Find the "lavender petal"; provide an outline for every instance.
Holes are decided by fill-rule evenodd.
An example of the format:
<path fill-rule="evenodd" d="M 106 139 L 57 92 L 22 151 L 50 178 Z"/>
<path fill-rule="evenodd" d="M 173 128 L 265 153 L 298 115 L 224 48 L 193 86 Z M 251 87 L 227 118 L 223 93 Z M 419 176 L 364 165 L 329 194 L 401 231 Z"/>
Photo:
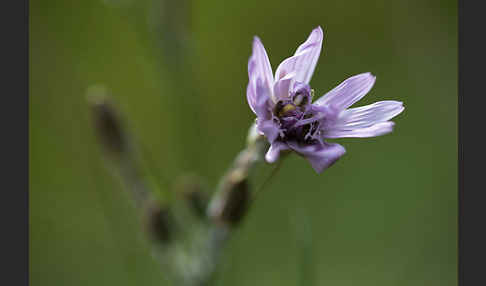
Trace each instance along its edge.
<path fill-rule="evenodd" d="M 256 97 L 255 90 L 251 81 L 250 80 L 247 86 L 247 101 L 251 110 L 256 114 L 255 105 L 256 107 Z"/>
<path fill-rule="evenodd" d="M 382 101 L 369 105 L 345 110 L 340 113 L 336 122 L 334 128 L 339 129 L 344 129 L 349 130 L 363 128 L 367 128 L 378 123 L 385 122 L 389 120 L 399 114 L 404 110 L 403 103 L 398 101 L 393 101 Z"/>
<path fill-rule="evenodd" d="M 294 80 L 308 84 L 312 76 L 322 48 L 323 32 L 321 27 L 316 27 L 311 33 L 305 42 L 299 46 L 294 55 L 284 60 L 278 67 L 275 74 L 275 79 L 276 81 L 282 78 L 286 75 L 292 72 L 296 73 Z"/>
<path fill-rule="evenodd" d="M 362 73 L 349 78 L 344 81 L 339 85 L 324 95 L 312 104 L 319 105 L 331 105 L 339 110 L 343 110 L 350 106 L 359 100 L 367 94 L 374 84 L 376 78 L 370 73 Z"/>
<path fill-rule="evenodd" d="M 345 154 L 345 148 L 337 143 L 326 143 L 322 144 L 318 143 L 311 145 L 301 145 L 296 142 L 288 142 L 289 147 L 295 151 L 300 155 L 304 157 L 309 161 L 313 168 L 317 173 L 321 173 L 324 170 L 329 167 L 337 161 L 341 156 Z"/>
<path fill-rule="evenodd" d="M 290 92 L 290 87 L 293 81 L 295 74 L 296 73 L 289 73 L 282 78 L 277 81 L 274 85 L 274 94 L 276 101 L 283 100 L 289 98 Z"/>
<path fill-rule="evenodd" d="M 273 143 L 277 138 L 279 134 L 280 129 L 278 125 L 272 120 L 259 120 L 257 126 L 259 131 L 264 134 L 267 139 L 270 143 Z"/>
<path fill-rule="evenodd" d="M 273 86 L 274 80 L 272 71 L 270 63 L 267 54 L 263 45 L 258 37 L 255 37 L 253 42 L 252 53 L 248 63 L 248 69 L 249 83 L 247 89 L 247 99 L 251 108 L 255 113 L 255 105 L 257 98 L 261 94 L 258 94 L 256 85 L 259 80 L 263 82 L 265 88 L 269 90 L 268 94 L 273 98 Z"/>
<path fill-rule="evenodd" d="M 391 132 L 393 130 L 394 122 L 390 121 L 378 123 L 369 127 L 349 130 L 343 129 L 335 129 L 326 131 L 323 137 L 326 138 L 349 138 L 353 137 L 358 138 L 363 138 L 380 136 Z"/>
<path fill-rule="evenodd" d="M 280 152 L 286 150 L 290 149 L 289 148 L 285 143 L 278 141 L 274 141 L 271 145 L 265 156 L 265 160 L 269 163 L 273 163 L 277 161 L 280 155 Z"/>

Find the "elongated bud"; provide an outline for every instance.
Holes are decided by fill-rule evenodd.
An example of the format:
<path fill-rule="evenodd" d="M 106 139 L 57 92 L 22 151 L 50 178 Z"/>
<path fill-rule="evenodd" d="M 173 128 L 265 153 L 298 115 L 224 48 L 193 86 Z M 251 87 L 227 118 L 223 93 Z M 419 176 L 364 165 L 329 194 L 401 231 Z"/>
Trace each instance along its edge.
<path fill-rule="evenodd" d="M 230 170 L 225 174 L 221 180 L 217 191 L 212 198 L 207 211 L 209 217 L 214 221 L 224 223 L 231 226 L 237 225 L 247 212 L 249 205 L 250 192 L 248 183 L 251 172 L 257 162 L 263 160 L 264 155 L 268 144 L 263 135 L 259 133 L 256 122 L 250 126 L 247 137 L 247 147 L 238 154 Z"/>
<path fill-rule="evenodd" d="M 157 242 L 164 244 L 170 243 L 173 239 L 175 228 L 175 223 L 169 208 L 166 206 L 162 206 L 158 203 L 152 202 L 147 207 L 144 219 L 144 223 L 146 231 L 149 237 L 152 241 Z"/>
<path fill-rule="evenodd" d="M 229 186 L 232 190 L 228 192 L 227 200 L 224 208 L 220 217 L 225 221 L 229 222 L 234 225 L 238 224 L 242 219 L 246 213 L 248 207 L 249 197 L 248 182 L 247 178 L 232 177 Z"/>
<path fill-rule="evenodd" d="M 247 212 L 249 200 L 249 190 L 247 175 L 237 169 L 235 169 L 229 173 L 222 183 L 220 194 L 210 205 L 209 213 L 211 218 L 222 223 L 232 226 L 236 226 L 242 219 Z"/>
<path fill-rule="evenodd" d="M 95 128 L 99 139 L 105 151 L 110 155 L 118 157 L 127 151 L 127 143 L 120 118 L 109 99 L 108 91 L 102 86 L 92 86 L 88 91 L 88 99 L 91 105 Z"/>
<path fill-rule="evenodd" d="M 152 195 L 150 192 L 157 189 L 154 182 L 144 169 L 139 155 L 133 143 L 133 138 L 127 131 L 118 112 L 110 99 L 110 95 L 107 89 L 101 85 L 97 85 L 89 88 L 87 92 L 87 97 L 92 111 L 94 127 L 99 141 L 105 154 L 111 163 L 110 167 L 118 174 L 132 194 L 134 201 L 138 207 L 142 207 Z"/>

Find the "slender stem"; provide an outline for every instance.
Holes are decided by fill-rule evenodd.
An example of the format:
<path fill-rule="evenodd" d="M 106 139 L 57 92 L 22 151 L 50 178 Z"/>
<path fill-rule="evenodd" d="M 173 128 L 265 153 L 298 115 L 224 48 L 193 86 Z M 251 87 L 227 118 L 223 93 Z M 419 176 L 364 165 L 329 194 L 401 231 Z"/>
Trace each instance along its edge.
<path fill-rule="evenodd" d="M 285 157 L 282 157 L 276 164 L 276 166 L 274 167 L 269 175 L 264 181 L 256 190 L 250 202 L 250 204 L 254 202 L 255 201 L 257 197 L 262 191 L 270 182 L 273 179 L 280 169 L 282 165 L 282 162 Z"/>

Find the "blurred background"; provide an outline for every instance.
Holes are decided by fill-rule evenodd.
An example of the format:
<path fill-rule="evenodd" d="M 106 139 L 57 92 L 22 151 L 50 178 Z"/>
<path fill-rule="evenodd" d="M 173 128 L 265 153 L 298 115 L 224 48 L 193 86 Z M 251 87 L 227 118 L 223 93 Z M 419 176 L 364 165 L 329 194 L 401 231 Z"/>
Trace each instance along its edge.
<path fill-rule="evenodd" d="M 304 159 L 294 155 L 287 159 L 269 186 L 264 190 L 227 246 L 216 285 L 456 285 L 457 199 L 457 1 L 341 0 L 316 1 L 260 0 L 233 1 L 95 0 L 76 1 L 32 0 L 30 6 L 30 285 L 167 285 L 165 274 L 151 256 L 149 245 L 140 234 L 139 218 L 129 195 L 107 168 L 94 132 L 86 92 L 94 83 L 108 87 L 130 130 L 152 163 L 153 173 L 163 188 L 181 174 L 192 172 L 204 177 L 209 187 L 214 187 L 237 153 L 244 147 L 247 130 L 254 117 L 246 102 L 247 66 L 253 36 L 258 35 L 263 41 L 274 69 L 304 41 L 312 29 L 319 25 L 324 29 L 323 50 L 311 83 L 317 95 L 323 94 L 350 76 L 368 71 L 378 76 L 374 88 L 357 106 L 388 99 L 404 101 L 406 110 L 393 120 L 397 123 L 394 133 L 379 138 L 338 140 L 348 151 L 333 167 L 318 176 Z"/>

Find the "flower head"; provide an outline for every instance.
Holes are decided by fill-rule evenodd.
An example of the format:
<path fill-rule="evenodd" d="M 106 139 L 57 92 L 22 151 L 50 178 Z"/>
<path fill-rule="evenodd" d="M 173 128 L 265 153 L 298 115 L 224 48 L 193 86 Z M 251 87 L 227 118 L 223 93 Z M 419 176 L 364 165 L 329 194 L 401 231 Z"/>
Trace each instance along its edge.
<path fill-rule="evenodd" d="M 372 137 L 381 135 L 391 132 L 394 124 L 390 119 L 402 112 L 404 108 L 402 102 L 394 101 L 382 101 L 366 106 L 354 108 L 348 108 L 369 92 L 375 81 L 375 77 L 369 73 L 362 73 L 349 78 L 333 89 L 312 103 L 314 93 L 309 84 L 321 51 L 323 36 L 322 27 L 317 27 L 311 33 L 305 42 L 298 47 L 294 55 L 281 62 L 274 75 L 265 49 L 259 38 L 255 37 L 253 42 L 252 53 L 248 65 L 249 82 L 247 88 L 247 100 L 251 109 L 257 115 L 257 130 L 265 136 L 271 145 L 265 157 L 266 161 L 270 163 L 274 162 L 279 158 L 281 151 L 294 151 L 308 160 L 316 172 L 320 173 L 340 158 L 345 152 L 345 148 L 336 143 L 326 142 L 326 139 L 350 137 Z"/>

